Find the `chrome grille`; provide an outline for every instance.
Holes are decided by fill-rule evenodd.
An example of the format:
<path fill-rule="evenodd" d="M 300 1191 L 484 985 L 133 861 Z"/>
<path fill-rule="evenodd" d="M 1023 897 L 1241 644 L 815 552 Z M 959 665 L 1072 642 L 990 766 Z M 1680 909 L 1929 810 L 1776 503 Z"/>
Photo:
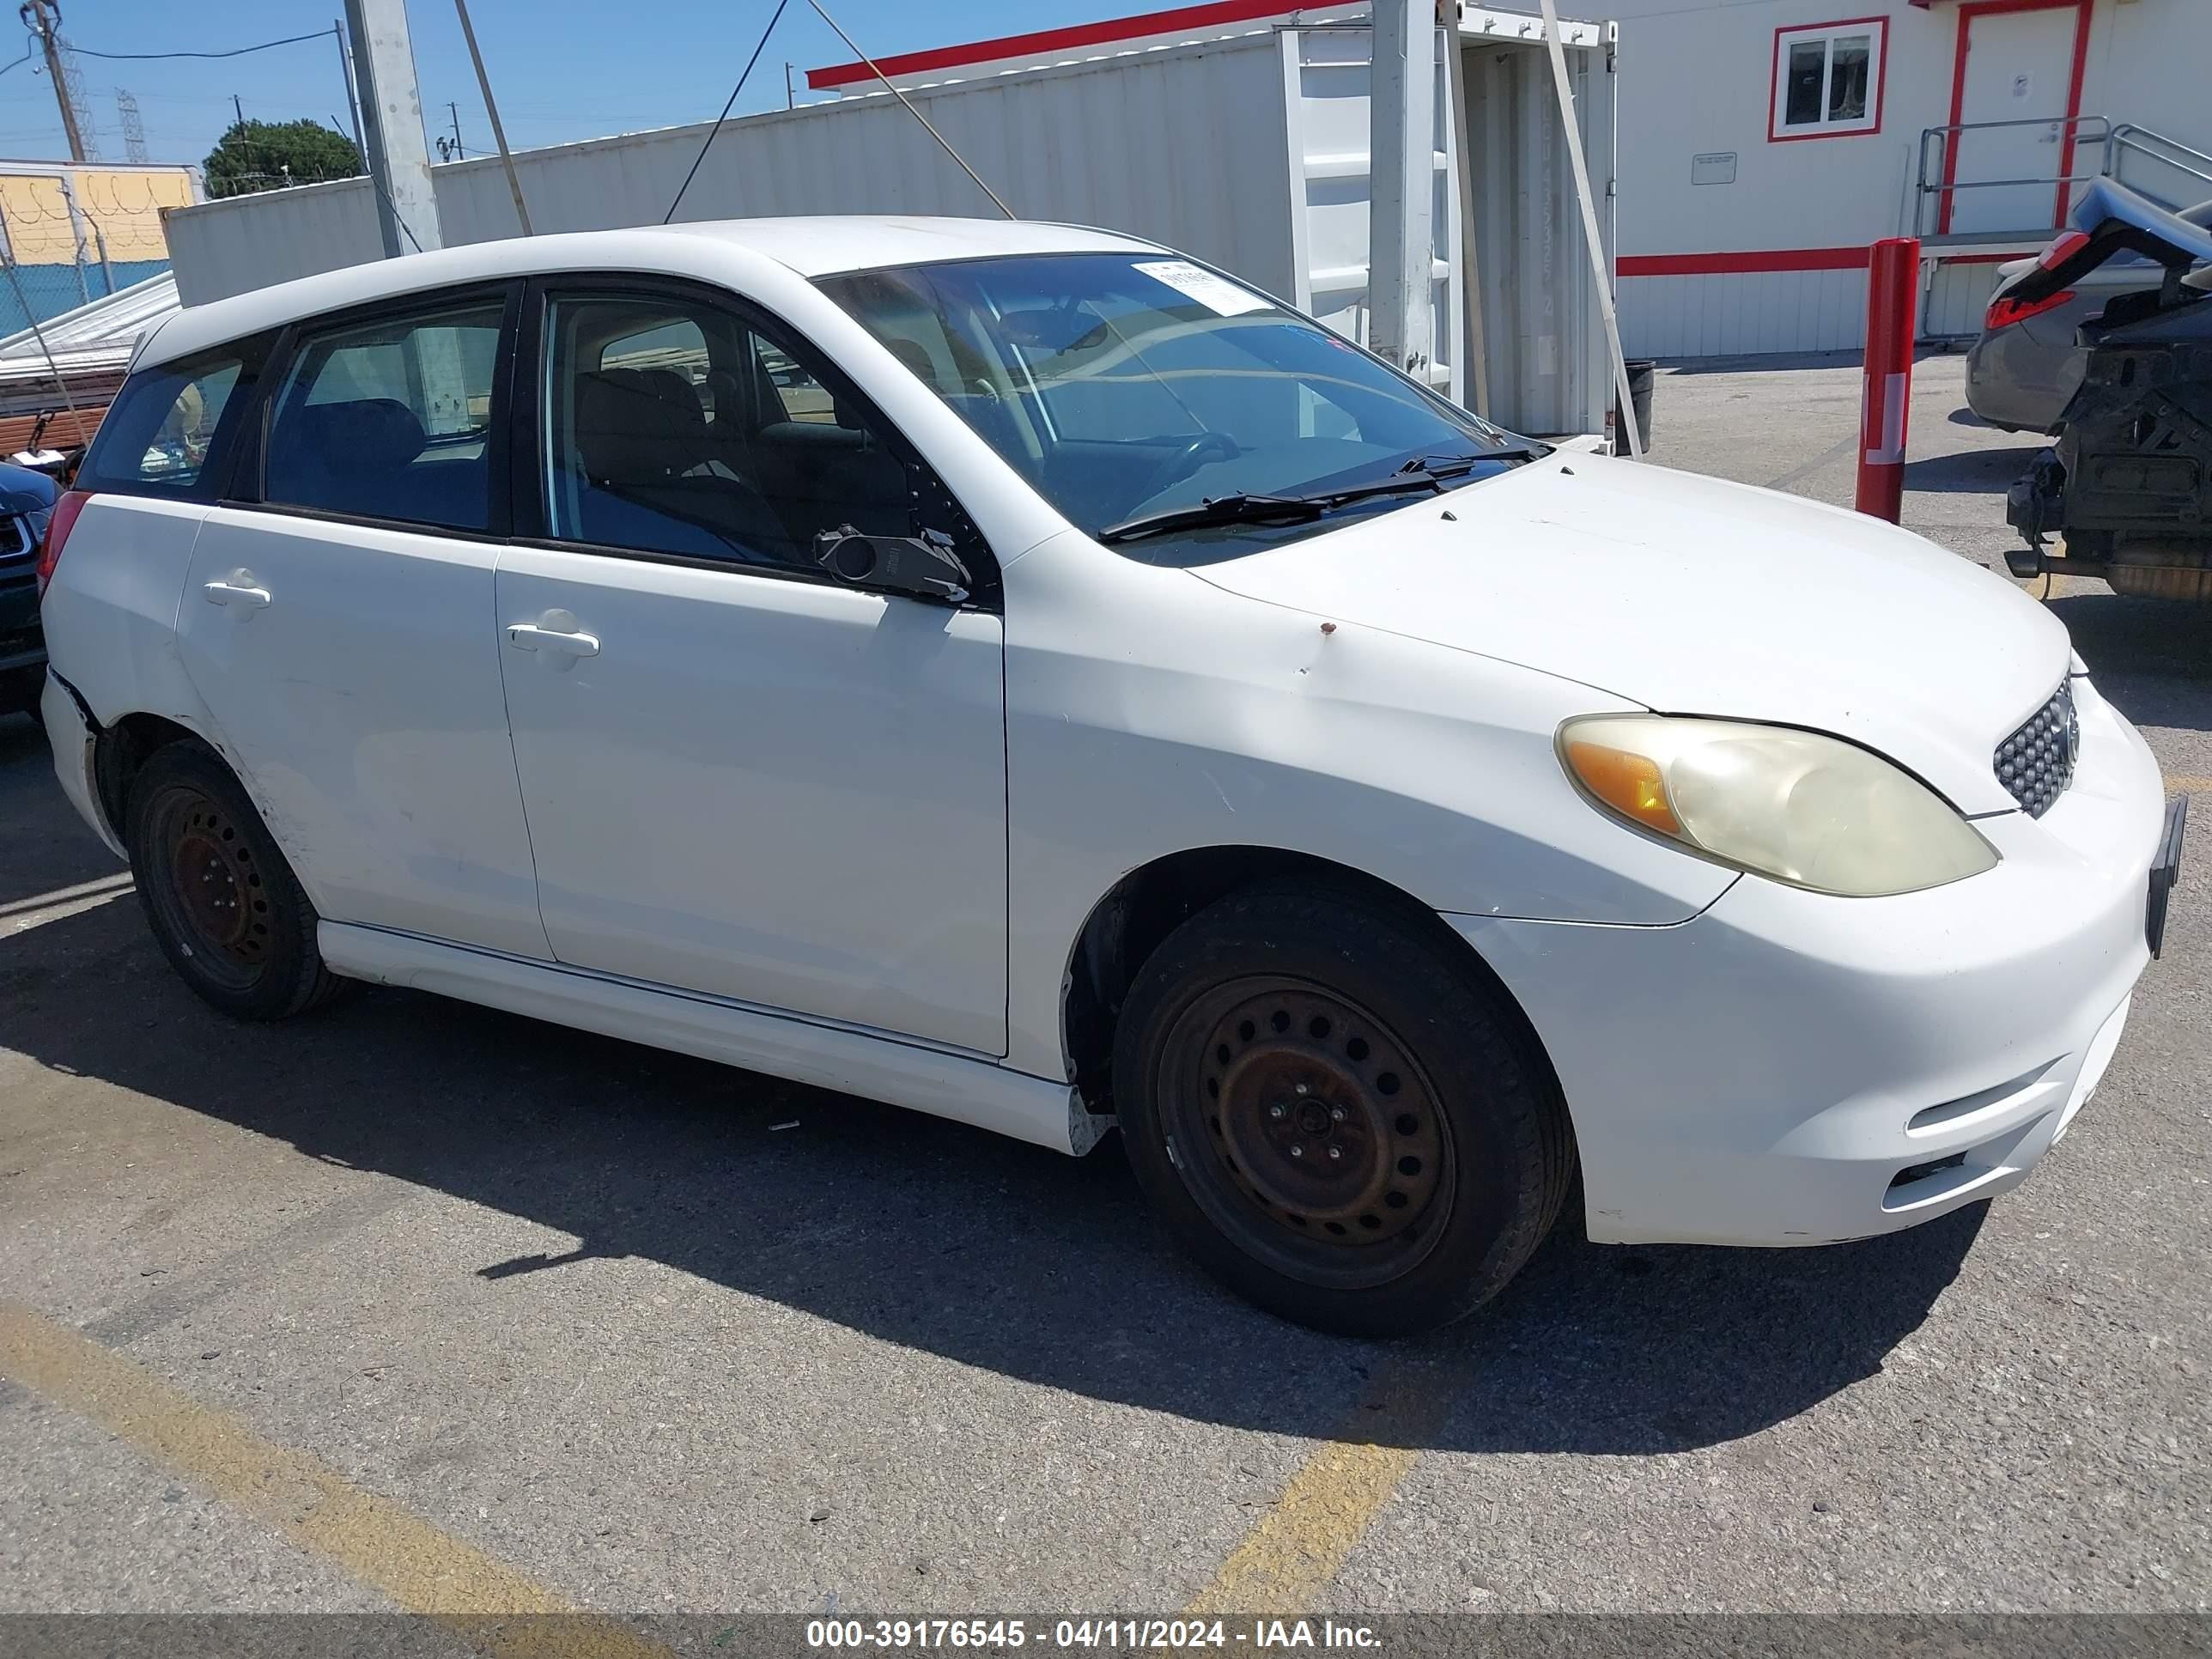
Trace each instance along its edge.
<path fill-rule="evenodd" d="M 12 516 L 0 516 L 0 562 L 33 551 L 24 523 L 21 519 Z"/>
<path fill-rule="evenodd" d="M 2049 701 L 1996 748 L 1992 763 L 1999 781 L 2030 817 L 2043 817 L 2070 783 L 2079 745 L 2079 732 L 2069 682 L 2063 682 Z"/>

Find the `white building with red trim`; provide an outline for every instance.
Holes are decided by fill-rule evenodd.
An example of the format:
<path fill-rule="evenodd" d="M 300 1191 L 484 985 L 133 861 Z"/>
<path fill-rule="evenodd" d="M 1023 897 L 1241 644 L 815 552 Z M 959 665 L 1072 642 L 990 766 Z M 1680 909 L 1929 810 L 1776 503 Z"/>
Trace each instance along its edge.
<path fill-rule="evenodd" d="M 1866 246 L 1882 235 L 1919 234 L 1924 252 L 1922 334 L 1953 336 L 1977 329 L 1997 263 L 2042 246 L 2088 177 L 2106 167 L 2176 205 L 2212 199 L 2212 0 L 1766 0 L 1686 5 L 1680 0 L 1607 0 L 1620 25 L 1618 282 L 1623 325 L 1632 350 L 1655 356 L 1856 348 L 1863 338 Z"/>
<path fill-rule="evenodd" d="M 1567 12 L 1618 19 L 1618 142 L 1613 202 L 1619 297 L 1625 345 L 1633 356 L 1679 356 L 1856 349 L 1863 337 L 1867 246 L 1879 237 L 1918 234 L 1923 241 L 1923 334 L 1955 337 L 1978 328 L 1996 264 L 2041 246 L 2087 178 L 2104 168 L 2177 205 L 2212 198 L 2212 0 L 1569 0 Z M 884 57 L 875 65 L 902 88 L 983 78 L 1080 58 L 1158 50 L 1230 25 L 1358 18 L 1361 4 L 1285 9 L 1278 0 L 1215 0 L 1211 3 Z M 881 90 L 874 69 L 854 62 L 810 72 L 811 88 L 863 95 Z M 1480 134 L 1468 135 L 1470 165 L 1481 167 Z"/>

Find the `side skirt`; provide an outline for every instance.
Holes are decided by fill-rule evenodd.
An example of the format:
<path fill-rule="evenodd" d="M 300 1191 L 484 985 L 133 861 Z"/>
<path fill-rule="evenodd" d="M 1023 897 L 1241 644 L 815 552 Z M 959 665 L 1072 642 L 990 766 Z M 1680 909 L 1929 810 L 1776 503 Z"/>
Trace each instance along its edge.
<path fill-rule="evenodd" d="M 322 956 L 334 972 L 376 983 L 416 988 L 951 1119 L 1065 1153 L 1087 1152 L 1109 1121 L 1086 1112 L 1073 1086 L 1017 1072 L 991 1061 L 853 1030 L 773 1014 L 716 998 L 664 989 L 571 967 L 529 961 L 391 931 L 325 921 L 317 934 Z"/>

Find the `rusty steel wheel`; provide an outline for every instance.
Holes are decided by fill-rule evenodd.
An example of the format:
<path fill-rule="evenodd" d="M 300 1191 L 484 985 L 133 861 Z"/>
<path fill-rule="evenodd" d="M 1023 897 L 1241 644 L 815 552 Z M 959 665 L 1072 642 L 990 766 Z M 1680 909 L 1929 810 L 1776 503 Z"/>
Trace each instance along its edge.
<path fill-rule="evenodd" d="M 1190 1003 L 1170 1030 L 1161 1085 L 1176 1161 L 1208 1217 L 1250 1255 L 1306 1283 L 1351 1290 L 1400 1278 L 1431 1251 L 1452 1202 L 1454 1179 L 1450 1127 L 1424 1069 L 1382 1020 L 1341 994 L 1300 979 L 1268 975 L 1231 980 Z"/>
<path fill-rule="evenodd" d="M 1418 906 L 1338 879 L 1285 878 L 1237 890 L 1191 914 L 1149 952 L 1118 1015 L 1112 1070 L 1113 1100 L 1133 1173 L 1172 1236 L 1201 1265 L 1241 1294 L 1282 1316 L 1349 1335 L 1396 1337 L 1431 1328 L 1476 1309 L 1510 1279 L 1553 1224 L 1574 1178 L 1572 1132 L 1546 1056 L 1487 969 Z"/>
<path fill-rule="evenodd" d="M 130 785 L 124 826 L 139 895 L 157 940 L 181 976 L 204 999 L 232 1016 L 250 1020 L 283 1018 L 331 999 L 343 985 L 322 965 L 316 943 L 317 917 L 282 853 L 264 827 L 249 797 L 218 757 L 198 743 L 186 741 L 168 744 L 149 757 Z"/>
<path fill-rule="evenodd" d="M 155 833 L 166 846 L 169 881 L 165 894 L 211 975 L 244 988 L 251 983 L 266 963 L 270 940 L 269 903 L 250 844 L 222 805 L 198 790 L 179 787 L 167 793 L 160 805 Z"/>

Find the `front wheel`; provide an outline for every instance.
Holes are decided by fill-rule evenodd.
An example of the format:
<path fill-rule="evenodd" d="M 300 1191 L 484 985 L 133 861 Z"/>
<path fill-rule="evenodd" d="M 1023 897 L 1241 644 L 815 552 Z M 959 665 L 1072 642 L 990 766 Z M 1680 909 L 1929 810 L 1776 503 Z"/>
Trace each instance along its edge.
<path fill-rule="evenodd" d="M 1182 1246 L 1236 1291 L 1286 1319 L 1367 1337 L 1407 1335 L 1463 1316 L 1494 1295 L 1525 1262 L 1555 1221 L 1572 1179 L 1574 1158 L 1565 1111 L 1547 1065 L 1493 984 L 1431 933 L 1358 893 L 1267 887 L 1231 896 L 1187 921 L 1146 962 L 1121 1016 L 1115 1060 L 1115 1103 L 1139 1181 Z"/>
<path fill-rule="evenodd" d="M 325 968 L 317 946 L 315 911 L 243 788 L 215 753 L 197 742 L 179 742 L 154 752 L 131 782 L 125 816 L 126 839 L 137 890 L 152 930 L 175 970 L 203 1000 L 234 1018 L 254 1020 L 282 1019 L 331 1000 L 348 984 Z"/>

